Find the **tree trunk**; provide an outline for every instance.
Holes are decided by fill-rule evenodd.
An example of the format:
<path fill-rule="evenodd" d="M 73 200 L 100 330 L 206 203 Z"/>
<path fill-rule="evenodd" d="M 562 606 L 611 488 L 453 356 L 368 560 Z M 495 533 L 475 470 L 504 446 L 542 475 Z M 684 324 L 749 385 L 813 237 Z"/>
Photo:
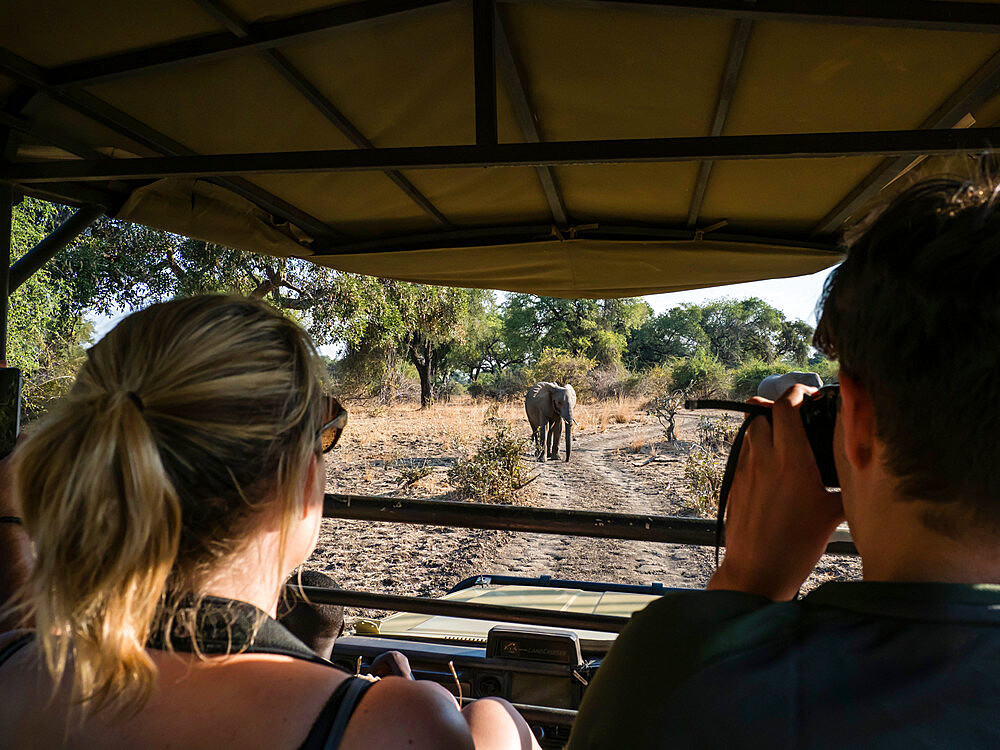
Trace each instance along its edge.
<path fill-rule="evenodd" d="M 410 360 L 417 371 L 420 380 L 421 400 L 421 410 L 429 407 L 433 401 L 433 388 L 434 366 L 432 350 L 430 346 L 426 344 L 422 346 L 424 357 L 422 361 L 417 352 L 417 347 L 412 344 L 409 348 Z"/>

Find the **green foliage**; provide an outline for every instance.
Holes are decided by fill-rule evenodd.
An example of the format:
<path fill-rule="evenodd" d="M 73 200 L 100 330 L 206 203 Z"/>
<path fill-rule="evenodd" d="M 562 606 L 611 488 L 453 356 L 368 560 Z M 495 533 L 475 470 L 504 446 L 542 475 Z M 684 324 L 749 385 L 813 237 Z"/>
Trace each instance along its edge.
<path fill-rule="evenodd" d="M 503 306 L 503 338 L 511 361 L 526 362 L 538 359 L 546 349 L 555 349 L 592 359 L 601 364 L 615 364 L 621 361 L 629 333 L 644 324 L 651 314 L 651 309 L 647 303 L 637 299 L 573 300 L 512 293 Z"/>
<path fill-rule="evenodd" d="M 694 353 L 698 347 L 708 346 L 708 338 L 701 326 L 702 312 L 698 306 L 688 304 L 673 308 L 658 316 L 647 319 L 642 325 L 631 332 L 628 340 L 625 358 L 630 367 L 646 367 L 661 363 L 669 359 L 688 356 Z"/>
<path fill-rule="evenodd" d="M 779 311 L 757 297 L 739 301 L 726 299 L 710 302 L 702 307 L 702 327 L 709 341 L 709 349 L 725 367 L 733 367 L 749 358 L 756 358 L 771 363 L 777 356 L 776 339 L 785 317 Z"/>
<path fill-rule="evenodd" d="M 532 371 L 533 375 L 532 382 L 547 381 L 554 382 L 561 385 L 572 384 L 579 398 L 589 398 L 592 388 L 588 377 L 589 373 L 597 367 L 597 362 L 590 358 L 578 355 L 573 355 L 565 351 L 553 349 L 544 349 Z"/>
<path fill-rule="evenodd" d="M 474 398 L 484 397 L 499 401 L 506 401 L 523 400 L 528 389 L 536 382 L 531 371 L 523 367 L 512 367 L 498 373 L 490 373 L 483 375 L 477 382 L 468 384 L 467 391 Z"/>
<path fill-rule="evenodd" d="M 64 285 L 52 277 L 46 267 L 32 276 L 11 295 L 8 325 L 8 366 L 20 368 L 28 373 L 37 368 L 39 358 L 50 340 L 69 322 L 63 312 Z M 44 237 L 56 224 L 56 207 L 50 204 L 27 197 L 23 202 L 14 208 L 12 219 L 12 237 L 11 242 L 12 262 L 18 259 Z"/>
<path fill-rule="evenodd" d="M 769 364 L 757 359 L 750 359 L 737 367 L 731 374 L 731 397 L 738 400 L 745 400 L 757 394 L 757 387 L 764 378 L 770 375 L 784 372 L 788 369 L 781 365 Z"/>
<path fill-rule="evenodd" d="M 673 389 L 685 391 L 690 397 L 703 398 L 717 396 L 726 392 L 727 388 L 727 373 L 723 364 L 710 353 L 703 349 L 699 349 L 691 357 L 679 361 L 672 370 Z"/>
<path fill-rule="evenodd" d="M 725 466 L 725 456 L 714 451 L 698 447 L 691 451 L 686 458 L 684 468 L 684 478 L 691 495 L 689 504 L 696 513 L 703 517 L 713 517 L 717 514 L 720 490 Z"/>
<path fill-rule="evenodd" d="M 54 402 L 61 398 L 71 389 L 77 373 L 86 360 L 86 351 L 82 343 L 92 338 L 93 328 L 88 322 L 80 321 L 63 330 L 57 335 L 49 336 L 40 351 L 31 370 L 26 372 L 22 394 L 22 418 L 25 423 L 31 422 L 44 414 Z"/>
<path fill-rule="evenodd" d="M 776 341 L 776 355 L 789 362 L 797 364 L 804 364 L 807 360 L 809 353 L 814 329 L 802 320 L 788 321 L 783 319 Z"/>
<path fill-rule="evenodd" d="M 509 424 L 500 419 L 488 419 L 485 424 L 486 431 L 473 455 L 459 460 L 449 469 L 447 478 L 460 496 L 477 500 L 511 504 L 516 500 L 518 492 L 532 480 L 521 456 L 529 448 L 529 440 L 516 435 Z"/>
<path fill-rule="evenodd" d="M 809 371 L 816 372 L 826 385 L 839 382 L 839 363 L 831 360 L 820 354 L 818 354 L 809 360 L 807 367 Z"/>

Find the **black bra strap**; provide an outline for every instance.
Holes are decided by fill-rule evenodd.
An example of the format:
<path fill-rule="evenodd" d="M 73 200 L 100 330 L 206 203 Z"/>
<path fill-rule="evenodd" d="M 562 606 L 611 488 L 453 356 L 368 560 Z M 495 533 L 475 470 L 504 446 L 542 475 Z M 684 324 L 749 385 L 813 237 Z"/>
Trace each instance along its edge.
<path fill-rule="evenodd" d="M 366 692 L 375 683 L 360 677 L 353 677 L 348 680 L 348 685 L 324 745 L 324 750 L 336 750 L 339 746 L 349 721 L 356 707 Z"/>

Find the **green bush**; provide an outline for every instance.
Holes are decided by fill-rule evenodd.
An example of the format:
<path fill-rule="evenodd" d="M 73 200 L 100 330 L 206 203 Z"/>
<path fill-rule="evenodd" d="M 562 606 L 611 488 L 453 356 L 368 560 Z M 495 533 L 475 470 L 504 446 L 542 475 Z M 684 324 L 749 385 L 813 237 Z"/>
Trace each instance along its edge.
<path fill-rule="evenodd" d="M 467 390 L 470 396 L 477 398 L 485 397 L 499 401 L 506 401 L 523 399 L 528 389 L 536 382 L 531 372 L 524 368 L 513 367 L 496 374 L 489 373 L 482 375 L 476 383 L 470 383 Z"/>
<path fill-rule="evenodd" d="M 750 359 L 731 371 L 731 397 L 738 400 L 745 400 L 757 394 L 757 388 L 761 381 L 770 375 L 784 372 L 788 369 L 779 363 L 769 364 L 759 359 Z"/>
<path fill-rule="evenodd" d="M 497 419 L 488 419 L 485 423 L 487 430 L 473 455 L 459 460 L 448 470 L 448 478 L 458 495 L 466 498 L 509 504 L 515 502 L 518 492 L 532 480 L 522 458 L 522 454 L 529 448 L 529 439 L 517 436 L 507 422 Z"/>
<path fill-rule="evenodd" d="M 837 383 L 839 380 L 839 363 L 831 360 L 822 355 L 818 355 L 809 362 L 808 367 L 808 371 L 817 372 L 825 384 Z"/>
<path fill-rule="evenodd" d="M 715 517 L 718 509 L 719 496 L 726 460 L 726 456 L 715 451 L 696 447 L 686 458 L 684 469 L 684 478 L 691 493 L 689 506 L 702 517 Z"/>
<path fill-rule="evenodd" d="M 543 381 L 555 382 L 561 385 L 572 384 L 579 399 L 590 398 L 592 389 L 589 377 L 590 372 L 597 368 L 597 362 L 591 358 L 572 355 L 562 350 L 546 348 L 542 353 L 532 370 L 532 383 Z"/>
<path fill-rule="evenodd" d="M 690 397 L 699 398 L 716 397 L 726 392 L 728 383 L 727 373 L 721 362 L 704 349 L 698 349 L 694 355 L 678 362 L 672 370 L 672 390 L 682 390 Z"/>

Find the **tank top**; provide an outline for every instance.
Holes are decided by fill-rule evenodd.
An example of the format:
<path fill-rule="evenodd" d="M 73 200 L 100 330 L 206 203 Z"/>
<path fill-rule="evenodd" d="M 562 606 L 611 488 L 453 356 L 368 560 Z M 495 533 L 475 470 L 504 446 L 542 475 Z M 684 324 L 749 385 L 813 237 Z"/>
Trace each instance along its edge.
<path fill-rule="evenodd" d="M 316 654 L 279 623 L 262 611 L 247 603 L 215 597 L 205 597 L 201 602 L 196 614 L 197 629 L 193 636 L 176 627 L 169 636 L 161 631 L 154 632 L 148 643 L 149 648 L 164 650 L 169 642 L 175 651 L 192 652 L 196 649 L 205 655 L 240 654 L 275 654 L 299 659 L 336 669 L 331 663 Z M 363 677 L 353 676 L 339 684 L 317 716 L 305 740 L 297 750 L 337 750 L 352 714 L 373 682 Z M 0 667 L 17 652 L 33 640 L 34 634 L 28 633 L 0 650 Z"/>

